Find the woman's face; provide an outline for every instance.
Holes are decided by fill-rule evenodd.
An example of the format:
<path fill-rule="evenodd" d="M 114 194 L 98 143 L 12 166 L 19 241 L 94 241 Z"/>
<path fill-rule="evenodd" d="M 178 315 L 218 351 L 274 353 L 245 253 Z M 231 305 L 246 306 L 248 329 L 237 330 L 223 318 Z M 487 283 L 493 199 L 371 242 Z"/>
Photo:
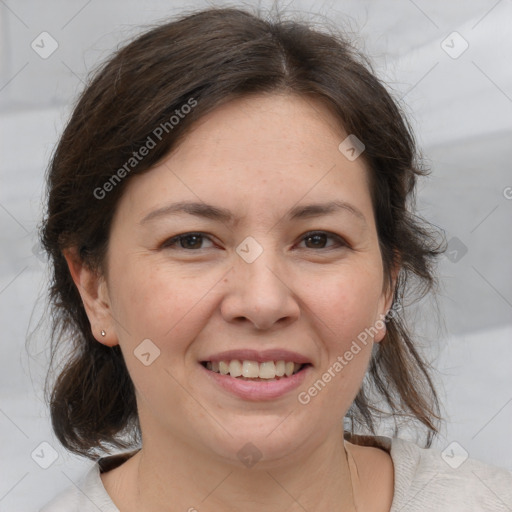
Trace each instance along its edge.
<path fill-rule="evenodd" d="M 120 345 L 136 390 L 142 430 L 146 438 L 164 437 L 184 443 L 205 454 L 234 461 L 247 455 L 269 459 L 291 458 L 324 442 L 329 436 L 342 434 L 342 419 L 358 392 L 369 361 L 373 342 L 381 340 L 385 331 L 380 320 L 389 307 L 368 182 L 368 175 L 361 157 L 351 161 L 337 148 L 348 134 L 342 133 L 323 104 L 295 96 L 270 95 L 251 97 L 230 102 L 205 116 L 174 153 L 151 171 L 131 179 L 115 211 L 108 251 L 106 280 L 103 286 L 111 320 L 107 337 Z M 275 372 L 282 374 L 283 364 L 284 371 L 304 365 L 296 375 L 275 378 Z M 256 378 L 234 377 L 241 371 Z M 364 332 L 374 334 L 362 342 Z"/>

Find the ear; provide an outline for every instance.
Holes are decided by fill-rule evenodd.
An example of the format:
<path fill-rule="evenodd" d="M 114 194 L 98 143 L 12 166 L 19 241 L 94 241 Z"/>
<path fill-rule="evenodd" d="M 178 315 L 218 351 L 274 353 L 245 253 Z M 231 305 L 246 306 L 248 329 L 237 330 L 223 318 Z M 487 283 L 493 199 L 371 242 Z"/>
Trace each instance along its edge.
<path fill-rule="evenodd" d="M 384 288 L 379 302 L 378 317 L 375 322 L 375 327 L 378 331 L 374 337 L 373 341 L 377 343 L 383 340 L 386 333 L 386 320 L 393 304 L 393 300 L 399 273 L 401 266 L 397 261 L 391 270 L 391 282 L 386 284 Z"/>
<path fill-rule="evenodd" d="M 114 320 L 112 316 L 109 296 L 106 281 L 99 273 L 90 269 L 83 261 L 79 255 L 76 247 L 63 250 L 63 254 L 67 262 L 70 273 L 80 295 L 91 326 L 92 333 L 96 340 L 105 345 L 110 346 L 116 346 L 118 342 L 114 327 Z M 102 331 L 106 332 L 105 336 L 102 336 Z"/>

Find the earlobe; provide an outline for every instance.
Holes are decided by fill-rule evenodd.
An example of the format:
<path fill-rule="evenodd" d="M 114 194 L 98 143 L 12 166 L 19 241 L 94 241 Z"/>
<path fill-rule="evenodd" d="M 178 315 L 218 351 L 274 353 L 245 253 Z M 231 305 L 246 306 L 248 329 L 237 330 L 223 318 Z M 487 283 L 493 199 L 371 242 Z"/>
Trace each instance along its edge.
<path fill-rule="evenodd" d="M 79 255 L 75 246 L 64 250 L 63 255 L 66 260 L 71 276 L 80 295 L 91 326 L 92 333 L 96 340 L 104 345 L 111 346 L 117 345 L 118 341 L 115 333 L 109 298 L 108 291 L 104 277 L 94 270 L 87 266 Z"/>

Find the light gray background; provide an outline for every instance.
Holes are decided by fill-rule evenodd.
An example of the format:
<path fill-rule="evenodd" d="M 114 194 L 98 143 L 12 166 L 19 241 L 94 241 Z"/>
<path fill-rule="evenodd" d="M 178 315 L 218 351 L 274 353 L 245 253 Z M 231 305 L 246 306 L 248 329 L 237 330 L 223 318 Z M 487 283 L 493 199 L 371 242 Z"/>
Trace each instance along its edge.
<path fill-rule="evenodd" d="M 361 47 L 372 57 L 376 70 L 408 107 L 420 143 L 432 169 L 432 176 L 420 186 L 419 213 L 445 230 L 451 243 L 452 261 L 444 256 L 440 264 L 441 285 L 439 304 L 444 321 L 439 322 L 426 305 L 418 311 L 417 323 L 427 351 L 439 371 L 438 379 L 447 422 L 436 445 L 441 451 L 455 440 L 473 457 L 512 470 L 512 444 L 510 438 L 512 419 L 512 291 L 511 248 L 512 178 L 512 0 L 436 1 L 419 0 L 314 2 L 304 0 L 287 2 L 289 11 L 313 11 L 354 32 Z M 86 73 L 123 40 L 136 34 L 140 25 L 163 19 L 182 10 L 184 1 L 128 1 L 0 0 L 0 230 L 1 248 L 0 271 L 1 366 L 0 379 L 0 454 L 1 460 L 0 511 L 27 511 L 36 509 L 81 475 L 92 463 L 67 455 L 52 435 L 42 395 L 42 383 L 47 362 L 44 329 L 31 335 L 30 358 L 24 344 L 43 313 L 44 304 L 35 300 L 45 294 L 45 264 L 37 249 L 35 228 L 40 219 L 44 169 Z M 47 470 L 40 467 L 30 455 L 43 441 L 50 444 L 59 457 Z M 44 30 L 58 42 L 58 49 L 45 60 L 30 47 Z M 459 52 L 465 40 L 470 47 L 457 58 L 450 57 L 442 47 Z M 186 3 L 187 8 L 207 5 L 199 1 Z M 463 39 L 449 35 L 455 30 Z M 468 251 L 461 257 L 463 245 Z"/>

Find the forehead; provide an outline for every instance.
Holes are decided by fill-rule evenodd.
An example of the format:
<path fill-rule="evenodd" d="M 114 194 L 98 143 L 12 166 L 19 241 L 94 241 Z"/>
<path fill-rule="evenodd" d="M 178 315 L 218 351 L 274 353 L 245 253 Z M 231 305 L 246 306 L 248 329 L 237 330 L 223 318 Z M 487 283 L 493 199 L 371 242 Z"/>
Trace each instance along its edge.
<path fill-rule="evenodd" d="M 337 148 L 347 136 L 336 118 L 321 101 L 294 95 L 270 94 L 242 98 L 230 101 L 204 116 L 171 154 L 150 172 L 131 178 L 125 194 L 131 208 L 145 212 L 165 205 L 166 201 L 187 199 L 209 203 L 237 206 L 246 210 L 251 205 L 256 205 L 267 212 L 300 203 L 338 200 L 359 202 L 358 208 L 362 210 L 370 208 L 367 172 L 362 158 L 351 161 Z"/>
<path fill-rule="evenodd" d="M 344 133 L 339 121 L 323 102 L 317 99 L 295 95 L 273 94 L 253 95 L 236 99 L 222 105 L 202 118 L 196 125 L 194 130 L 177 150 L 176 155 L 186 152 L 189 159 L 192 152 L 199 151 L 207 145 L 209 154 L 202 157 L 211 160 L 221 157 L 246 161 L 248 156 L 258 154 L 264 163 L 272 159 L 276 165 L 287 163 L 289 159 L 299 158 L 303 161 L 311 164 L 318 160 L 318 153 L 336 150 Z"/>

